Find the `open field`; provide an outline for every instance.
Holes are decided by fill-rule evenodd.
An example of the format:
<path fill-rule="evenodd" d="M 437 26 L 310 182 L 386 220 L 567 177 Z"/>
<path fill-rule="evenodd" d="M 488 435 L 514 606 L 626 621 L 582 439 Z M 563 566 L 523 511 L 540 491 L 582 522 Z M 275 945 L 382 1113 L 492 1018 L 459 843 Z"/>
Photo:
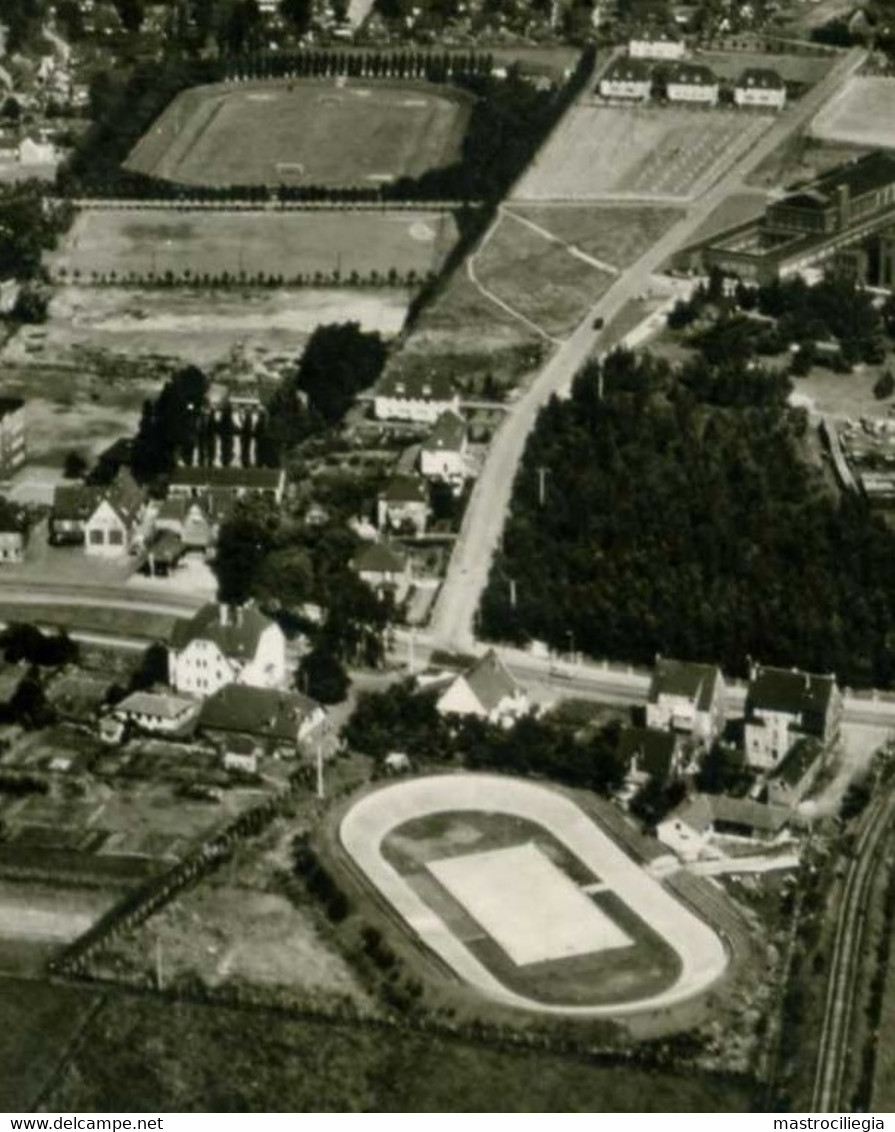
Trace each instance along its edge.
<path fill-rule="evenodd" d="M 835 144 L 814 139 L 802 131 L 787 138 L 746 178 L 746 184 L 768 189 L 790 188 L 813 180 L 845 162 L 853 160 L 868 153 L 870 149 L 847 144 Z"/>
<path fill-rule="evenodd" d="M 629 857 L 609 835 L 564 794 L 521 780 L 478 774 L 459 774 L 417 779 L 369 793 L 348 810 L 340 825 L 341 844 L 371 885 L 393 906 L 415 935 L 464 981 L 494 1002 L 538 1012 L 594 1018 L 624 1016 L 692 1000 L 722 978 L 729 958 L 719 938 Z M 412 868 L 389 859 L 388 838 L 412 838 L 414 831 L 424 845 Z M 501 878 L 509 849 L 519 872 L 521 847 L 528 876 L 528 903 L 514 898 L 519 886 Z M 520 911 L 521 905 L 554 908 L 553 927 L 535 946 L 535 926 Z M 514 845 L 506 845 L 506 823 L 512 819 L 524 822 Z M 539 847 L 543 838 L 561 845 L 561 858 Z M 599 905 L 587 924 L 581 900 Z M 607 918 L 621 934 L 607 933 Z M 565 997 L 553 997 L 558 984 Z M 562 862 L 572 857 L 573 871 Z"/>
<path fill-rule="evenodd" d="M 716 74 L 723 79 L 736 80 L 744 70 L 751 68 L 770 68 L 776 71 L 785 82 L 812 85 L 820 81 L 828 72 L 836 60 L 836 56 L 818 56 L 778 53 L 699 51 L 694 55 L 694 61 L 711 67 Z"/>
<path fill-rule="evenodd" d="M 50 319 L 44 326 L 23 329 L 9 340 L 0 354 L 0 361 L 45 371 L 48 364 L 81 368 L 87 355 L 103 355 L 113 362 L 120 357 L 128 366 L 137 361 L 160 361 L 163 365 L 193 363 L 202 367 L 228 365 L 236 356 L 240 373 L 277 356 L 294 360 L 318 324 L 357 320 L 365 330 L 377 330 L 389 338 L 402 330 L 411 295 L 401 288 L 345 289 L 210 290 L 198 292 L 182 288 L 151 290 L 67 286 L 56 289 L 50 308 Z"/>
<path fill-rule="evenodd" d="M 823 108 L 810 124 L 810 133 L 819 140 L 882 148 L 895 148 L 895 79 L 887 77 L 854 77 Z"/>
<path fill-rule="evenodd" d="M 0 880 L 0 939 L 32 940 L 38 942 L 67 943 L 82 935 L 116 900 L 109 893 L 93 889 L 80 890 L 69 888 L 59 891 L 33 885 L 13 883 Z"/>
<path fill-rule="evenodd" d="M 143 638 L 148 642 L 167 641 L 178 618 L 161 614 L 115 608 L 105 608 L 101 606 L 47 605 L 40 606 L 11 603 L 0 600 L 0 622 L 30 622 L 44 627 L 63 628 L 68 632 L 103 633 L 115 636 Z M 82 564 L 82 571 L 88 568 Z"/>
<path fill-rule="evenodd" d="M 634 262 L 684 214 L 678 209 L 618 203 L 613 205 L 511 205 L 504 210 L 506 214 L 521 218 L 544 229 L 568 247 L 573 255 L 580 253 L 620 269 Z"/>
<path fill-rule="evenodd" d="M 581 319 L 592 304 L 613 282 L 615 275 L 574 253 L 562 243 L 523 224 L 511 214 L 504 214 L 498 219 L 496 229 L 475 255 L 474 264 L 476 278 L 486 290 L 548 334 L 557 335 L 569 332 Z"/>
<path fill-rule="evenodd" d="M 110 998 L 94 1020 L 45 1104 L 51 1112 L 269 1112 L 644 1112 L 748 1111 L 752 1102 L 748 1088 L 708 1076 L 684 1075 L 600 1065 L 544 1052 L 513 1052 L 429 1033 L 284 1018 L 276 1014 L 160 1001 L 149 997 Z"/>
<path fill-rule="evenodd" d="M 424 85 L 342 80 L 334 81 L 299 80 L 274 83 L 218 84 L 186 90 L 170 104 L 137 145 L 124 164 L 130 170 L 185 184 L 216 186 L 262 184 L 266 185 L 373 186 L 450 164 L 458 159 L 472 101 L 460 91 L 448 93 Z"/>
<path fill-rule="evenodd" d="M 695 244 L 713 237 L 718 233 L 742 223 L 753 220 L 762 215 L 767 204 L 767 194 L 760 190 L 731 195 L 715 209 L 690 240 L 689 244 Z"/>
<path fill-rule="evenodd" d="M 569 200 L 574 201 L 597 200 L 611 195 L 683 199 L 697 194 L 718 179 L 775 121 L 768 114 L 743 116 L 723 109 L 710 111 L 664 107 L 611 107 L 579 104 L 572 108 L 537 157 L 514 194 L 513 201 Z"/>
<path fill-rule="evenodd" d="M 96 991 L 79 987 L 54 985 L 0 977 L 0 1015 L 4 1019 L 0 1031 L 0 1109 L 11 1113 L 32 1111 L 40 1095 L 53 1078 L 72 1042 L 102 1000 Z"/>
<path fill-rule="evenodd" d="M 456 223 L 450 213 L 395 211 L 390 212 L 310 211 L 234 212 L 214 211 L 175 212 L 163 209 L 127 210 L 83 210 L 57 251 L 48 257 L 48 267 L 53 277 L 88 281 L 94 273 L 122 280 L 149 275 L 199 281 L 203 275 L 219 277 L 228 272 L 233 278 L 281 277 L 287 282 L 337 274 L 346 282 L 355 274 L 365 280 L 375 271 L 384 279 L 394 270 L 403 278 L 412 271 L 421 279 L 440 268 L 457 237 Z"/>

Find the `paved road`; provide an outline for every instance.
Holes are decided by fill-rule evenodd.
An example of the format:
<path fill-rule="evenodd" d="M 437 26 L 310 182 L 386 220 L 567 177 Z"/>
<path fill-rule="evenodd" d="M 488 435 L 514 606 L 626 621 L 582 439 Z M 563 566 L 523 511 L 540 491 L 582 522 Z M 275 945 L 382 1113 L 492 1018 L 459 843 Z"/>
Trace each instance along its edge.
<path fill-rule="evenodd" d="M 528 436 L 540 410 L 552 395 L 565 393 L 578 369 L 598 348 L 607 349 L 614 344 L 593 327 L 597 317 L 607 324 L 629 301 L 648 289 L 650 278 L 674 252 L 692 240 L 705 220 L 729 196 L 743 190 L 744 179 L 788 136 L 808 122 L 820 108 L 863 63 L 867 52 L 856 48 L 842 57 L 824 80 L 804 98 L 790 107 L 748 153 L 687 209 L 686 214 L 638 260 L 623 272 L 607 292 L 595 303 L 577 329 L 556 349 L 529 390 L 521 397 L 496 434 L 469 503 L 464 520 L 431 620 L 434 637 L 445 646 L 469 650 L 474 640 L 474 619 L 509 506 L 513 482 Z"/>
<path fill-rule="evenodd" d="M 133 587 L 106 585 L 44 583 L 38 580 L 28 583 L 21 580 L 0 577 L 0 603 L 42 606 L 89 606 L 97 608 L 109 608 L 183 617 L 189 616 L 205 602 L 205 597 L 185 593 L 163 592 Z"/>

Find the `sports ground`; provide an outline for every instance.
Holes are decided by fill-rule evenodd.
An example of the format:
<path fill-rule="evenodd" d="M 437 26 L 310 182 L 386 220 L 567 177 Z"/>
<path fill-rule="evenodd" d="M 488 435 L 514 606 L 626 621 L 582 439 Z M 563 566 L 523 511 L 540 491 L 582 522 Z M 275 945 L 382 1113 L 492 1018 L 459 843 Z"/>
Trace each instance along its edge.
<path fill-rule="evenodd" d="M 451 164 L 459 158 L 472 102 L 463 92 L 445 92 L 411 84 L 300 80 L 288 83 L 219 84 L 195 88 L 178 95 L 130 153 L 124 167 L 130 170 L 188 185 L 212 186 L 247 185 L 375 186 Z"/>
<path fill-rule="evenodd" d="M 286 284 L 300 276 L 308 283 L 318 274 L 348 282 L 354 272 L 366 282 L 375 271 L 384 279 L 396 271 L 403 282 L 412 271 L 420 280 L 440 268 L 457 236 L 453 215 L 443 212 L 256 211 L 175 211 L 149 208 L 138 211 L 83 210 L 56 252 L 48 258 L 51 273 L 89 282 L 94 272 L 124 282 L 130 277 L 162 277 L 199 282 L 203 275 L 219 278 L 226 272 L 235 278 L 281 277 Z"/>
<path fill-rule="evenodd" d="M 483 774 L 458 774 L 422 778 L 379 789 L 358 801 L 341 820 L 341 843 L 369 883 L 391 904 L 414 934 L 465 982 L 498 1003 L 544 1013 L 589 1017 L 618 1016 L 673 1006 L 701 994 L 725 973 L 729 957 L 719 937 L 628 856 L 574 801 L 555 790 L 526 781 Z"/>
<path fill-rule="evenodd" d="M 814 137 L 822 140 L 885 148 L 895 147 L 895 79 L 887 77 L 857 77 L 851 79 L 839 93 L 825 105 L 812 122 L 810 132 Z"/>
<path fill-rule="evenodd" d="M 549 200 L 587 201 L 616 196 L 649 199 L 688 199 L 713 184 L 768 128 L 774 120 L 770 115 L 739 115 L 733 111 L 662 107 L 614 107 L 580 104 L 572 108 L 537 157 L 513 195 L 516 202 L 535 202 Z"/>

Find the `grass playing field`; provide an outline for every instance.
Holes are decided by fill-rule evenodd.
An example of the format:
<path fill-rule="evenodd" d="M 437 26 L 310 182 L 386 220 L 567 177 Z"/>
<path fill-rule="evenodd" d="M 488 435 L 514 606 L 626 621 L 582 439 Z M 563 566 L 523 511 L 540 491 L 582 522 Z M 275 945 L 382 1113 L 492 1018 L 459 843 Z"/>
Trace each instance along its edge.
<path fill-rule="evenodd" d="M 895 79 L 886 77 L 857 77 L 849 80 L 843 90 L 827 103 L 813 120 L 810 131 L 813 136 L 822 140 L 885 148 L 895 147 Z"/>
<path fill-rule="evenodd" d="M 298 80 L 287 83 L 216 84 L 184 92 L 169 105 L 128 157 L 125 168 L 180 183 L 211 186 L 252 185 L 375 186 L 457 161 L 472 102 L 465 95 L 411 84 L 346 81 Z"/>
<path fill-rule="evenodd" d="M 337 272 L 344 282 L 354 273 L 366 281 L 375 270 L 384 278 L 394 269 L 404 279 L 411 271 L 421 278 L 439 269 L 458 235 L 453 215 L 442 212 L 228 212 L 206 211 L 177 212 L 161 209 L 148 209 L 139 211 L 87 210 L 80 213 L 59 249 L 49 257 L 48 266 L 53 275 L 89 281 L 94 273 L 126 280 L 130 275 L 200 279 L 204 275 L 219 277 L 226 271 L 233 277 L 282 276 L 287 283 L 300 275 L 307 281 L 319 273 L 328 277 Z"/>
<path fill-rule="evenodd" d="M 712 183 L 767 130 L 774 119 L 768 115 L 742 115 L 732 111 L 718 110 L 706 111 L 668 107 L 610 107 L 579 104 L 570 111 L 537 157 L 514 194 L 514 201 L 568 200 L 583 201 L 614 195 L 687 198 Z"/>

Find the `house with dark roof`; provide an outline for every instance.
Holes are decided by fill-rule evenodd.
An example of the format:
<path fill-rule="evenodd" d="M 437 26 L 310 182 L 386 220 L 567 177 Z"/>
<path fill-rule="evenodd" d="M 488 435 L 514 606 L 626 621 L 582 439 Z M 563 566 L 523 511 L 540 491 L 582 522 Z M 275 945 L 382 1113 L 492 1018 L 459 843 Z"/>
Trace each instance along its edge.
<path fill-rule="evenodd" d="M 605 99 L 643 102 L 650 100 L 653 81 L 652 70 L 649 64 L 639 57 L 615 59 L 604 73 L 598 83 L 598 94 Z"/>
<path fill-rule="evenodd" d="M 842 697 L 834 676 L 812 674 L 793 669 L 788 670 L 757 665 L 752 670 L 745 703 L 745 752 L 748 765 L 760 770 L 776 770 L 795 745 L 803 738 L 815 739 L 822 747 L 830 746 L 838 737 L 842 708 Z"/>
<path fill-rule="evenodd" d="M 208 551 L 216 541 L 219 524 L 213 517 L 214 509 L 214 502 L 212 498 L 198 499 L 182 495 L 170 496 L 161 502 L 154 516 L 154 527 L 157 532 L 166 532 L 176 536 L 180 541 L 185 551 L 197 550 Z"/>
<path fill-rule="evenodd" d="M 393 531 L 413 535 L 424 533 L 431 513 L 428 484 L 426 480 L 414 475 L 395 475 L 378 495 L 377 502 L 377 525 L 379 530 L 383 532 Z"/>
<path fill-rule="evenodd" d="M 441 374 L 414 374 L 402 376 L 395 374 L 386 374 L 380 380 L 374 392 L 374 416 L 380 420 L 395 420 L 434 424 L 444 412 L 459 413 L 460 403 L 459 394 L 448 377 Z"/>
<path fill-rule="evenodd" d="M 666 84 L 667 97 L 670 102 L 707 105 L 716 105 L 720 95 L 720 81 L 711 68 L 704 64 L 685 62 L 679 62 L 674 65 L 668 74 Z"/>
<path fill-rule="evenodd" d="M 659 730 L 648 727 L 626 727 L 620 734 L 618 752 L 619 758 L 628 768 L 626 783 L 629 788 L 638 788 L 651 779 L 664 785 L 676 777 L 679 764 L 679 739 L 671 730 Z"/>
<path fill-rule="evenodd" d="M 94 556 L 116 557 L 130 553 L 138 541 L 141 534 L 141 522 L 145 509 L 143 493 L 127 469 L 121 467 L 111 485 L 100 489 L 94 506 L 84 525 L 84 542 L 86 554 Z"/>
<path fill-rule="evenodd" d="M 495 651 L 491 649 L 479 660 L 463 673 L 457 676 L 437 700 L 436 707 L 441 715 L 470 715 L 508 727 L 517 719 L 529 711 L 531 705 L 527 694 L 510 673 Z"/>
<path fill-rule="evenodd" d="M 675 731 L 689 736 L 706 745 L 711 745 L 724 731 L 726 712 L 726 687 L 723 675 L 717 666 L 659 657 L 656 661 L 646 707 L 646 727 Z"/>
<path fill-rule="evenodd" d="M 286 685 L 287 673 L 285 637 L 280 627 L 251 603 L 240 607 L 209 601 L 190 619 L 177 622 L 168 646 L 169 683 L 176 691 L 206 697 L 228 684 L 242 684 L 263 688 L 282 688 Z"/>
<path fill-rule="evenodd" d="M 789 807 L 762 803 L 746 798 L 736 798 L 723 795 L 696 794 L 684 800 L 657 827 L 657 838 L 684 861 L 693 861 L 701 857 L 720 856 L 720 851 L 713 843 L 717 836 L 740 837 L 770 842 L 783 834 L 791 816 Z"/>
<path fill-rule="evenodd" d="M 391 593 L 396 603 L 400 604 L 406 598 L 411 582 L 411 565 L 409 556 L 402 548 L 383 541 L 377 541 L 368 544 L 358 551 L 350 563 L 351 567 L 368 586 L 381 595 L 387 591 Z"/>
<path fill-rule="evenodd" d="M 79 484 L 58 484 L 54 490 L 53 502 L 48 521 L 48 541 L 51 546 L 82 544 L 87 521 L 95 509 L 99 498 L 99 491 L 95 486 Z"/>
<path fill-rule="evenodd" d="M 754 107 L 767 109 L 782 110 L 786 103 L 786 85 L 778 72 L 769 68 L 747 68 L 741 74 L 734 85 L 733 96 L 735 105 L 739 107 Z"/>
<path fill-rule="evenodd" d="M 253 496 L 267 497 L 277 504 L 282 503 L 286 486 L 286 474 L 283 469 L 271 468 L 213 467 L 179 467 L 172 472 L 169 480 L 168 495 L 201 499 L 213 494 L 226 495 L 231 500 Z"/>
<path fill-rule="evenodd" d="M 440 415 L 433 429 L 419 446 L 419 466 L 421 474 L 428 479 L 445 482 L 460 490 L 468 474 L 468 436 L 466 422 L 459 414 L 449 411 Z"/>
<path fill-rule="evenodd" d="M 199 730 L 227 750 L 235 740 L 252 743 L 255 753 L 284 757 L 293 757 L 325 738 L 328 718 L 325 709 L 316 701 L 298 692 L 228 683 L 203 701 L 198 722 Z M 237 744 L 235 754 L 246 753 Z"/>
<path fill-rule="evenodd" d="M 770 803 L 782 806 L 795 806 L 805 797 L 818 775 L 824 763 L 825 748 L 821 742 L 814 738 L 803 737 L 796 742 L 767 780 L 767 796 Z"/>
<path fill-rule="evenodd" d="M 17 563 L 23 561 L 28 532 L 28 521 L 24 509 L 12 503 L 4 497 L 0 496 L 0 563 Z"/>

